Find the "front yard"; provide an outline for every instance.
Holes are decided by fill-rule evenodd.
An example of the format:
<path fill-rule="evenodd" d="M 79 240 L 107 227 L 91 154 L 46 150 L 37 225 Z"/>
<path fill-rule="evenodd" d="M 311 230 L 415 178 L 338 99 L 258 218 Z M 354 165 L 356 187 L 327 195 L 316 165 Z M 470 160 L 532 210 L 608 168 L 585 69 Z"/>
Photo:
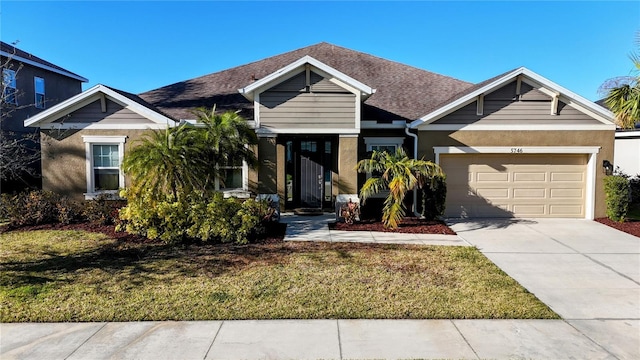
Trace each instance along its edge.
<path fill-rule="evenodd" d="M 158 243 L 122 241 L 99 233 L 70 230 L 40 230 L 36 231 L 13 231 L 0 234 L 0 301 L 2 322 L 117 321 L 164 320 L 372 318 L 522 318 L 557 319 L 557 315 L 494 265 L 475 248 L 451 247 L 421 247 L 394 245 L 266 242 L 248 245 L 215 245 L 172 247 Z"/>

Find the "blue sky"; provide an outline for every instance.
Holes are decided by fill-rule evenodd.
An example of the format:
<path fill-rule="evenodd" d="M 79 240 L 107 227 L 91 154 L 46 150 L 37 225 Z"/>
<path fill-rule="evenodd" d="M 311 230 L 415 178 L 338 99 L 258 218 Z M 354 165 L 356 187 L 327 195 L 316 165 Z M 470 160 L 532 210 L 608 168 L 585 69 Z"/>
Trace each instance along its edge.
<path fill-rule="evenodd" d="M 627 54 L 639 47 L 634 43 L 640 27 L 640 1 L 540 2 L 504 1 L 400 2 L 368 1 L 346 2 L 199 1 L 195 2 L 106 1 L 42 2 L 1 0 L 0 5 L 0 36 L 5 43 L 19 40 L 18 47 L 90 79 L 84 88 L 100 83 L 136 93 L 237 66 L 323 41 L 471 82 L 478 82 L 519 66 L 524 66 L 590 100 L 598 100 L 597 88 L 608 78 L 630 74 L 633 68 Z"/>

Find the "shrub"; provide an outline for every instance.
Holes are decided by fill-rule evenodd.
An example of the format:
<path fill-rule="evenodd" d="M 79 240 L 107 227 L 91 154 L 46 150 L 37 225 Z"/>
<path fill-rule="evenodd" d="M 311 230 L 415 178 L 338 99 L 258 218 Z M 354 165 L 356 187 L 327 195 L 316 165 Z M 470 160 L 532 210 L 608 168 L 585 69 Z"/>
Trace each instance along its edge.
<path fill-rule="evenodd" d="M 74 201 L 72 201 L 66 197 L 58 196 L 58 199 L 55 205 L 56 209 L 57 217 L 56 219 L 58 223 L 67 224 L 86 221 L 84 214 L 84 204 Z"/>
<path fill-rule="evenodd" d="M 10 227 L 16 227 L 55 223 L 66 224 L 89 221 L 104 224 L 114 223 L 117 219 L 117 212 L 114 212 L 114 208 L 122 205 L 122 202 L 108 200 L 108 196 L 100 196 L 96 200 L 84 201 L 74 201 L 64 196 L 48 191 L 36 190 L 38 191 L 24 192 L 13 195 L 4 194 L 0 195 L 0 217 L 8 222 Z"/>
<path fill-rule="evenodd" d="M 60 197 L 52 192 L 44 191 L 32 191 L 30 192 L 25 192 L 14 195 L 8 195 L 4 194 L 2 197 L 1 212 L 8 222 L 10 227 L 16 227 L 49 223 L 53 223 L 58 221 L 58 212 L 56 204 L 60 201 Z"/>
<path fill-rule="evenodd" d="M 426 183 L 422 190 L 422 215 L 425 219 L 430 220 L 436 219 L 444 214 L 447 190 L 446 183 L 446 175 L 436 176 L 431 178 L 431 180 Z"/>
<path fill-rule="evenodd" d="M 111 194 L 102 194 L 91 200 L 85 202 L 83 208 L 83 216 L 89 221 L 99 223 L 103 225 L 108 225 L 115 224 L 118 220 L 118 209 L 126 205 L 125 201 L 119 200 L 114 200 Z"/>
<path fill-rule="evenodd" d="M 640 174 L 637 174 L 637 175 L 629 179 L 630 188 L 631 196 L 631 203 L 634 204 L 640 204 Z"/>
<path fill-rule="evenodd" d="M 608 218 L 615 221 L 624 222 L 626 218 L 629 207 L 631 193 L 628 178 L 622 175 L 613 175 L 605 177 L 604 181 L 607 207 L 606 212 Z"/>
<path fill-rule="evenodd" d="M 268 206 L 265 201 L 258 202 L 251 200 L 242 202 L 233 198 L 225 199 L 221 193 L 205 194 L 194 192 L 187 195 L 178 197 L 177 201 L 166 199 L 159 201 L 153 201 L 151 196 L 147 193 L 133 195 L 123 192 L 123 196 L 129 196 L 129 203 L 120 210 L 120 219 L 122 223 L 117 226 L 117 230 L 125 230 L 130 233 L 141 235 L 153 239 L 159 239 L 167 243 L 178 243 L 196 240 L 206 242 L 234 242 L 243 244 L 253 239 L 264 231 L 263 219 L 267 218 Z"/>

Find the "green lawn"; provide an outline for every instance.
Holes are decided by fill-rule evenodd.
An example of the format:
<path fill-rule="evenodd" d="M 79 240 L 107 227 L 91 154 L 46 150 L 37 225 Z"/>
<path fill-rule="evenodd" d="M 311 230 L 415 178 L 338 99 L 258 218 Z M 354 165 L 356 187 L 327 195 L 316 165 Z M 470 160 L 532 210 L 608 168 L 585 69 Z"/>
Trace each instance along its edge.
<path fill-rule="evenodd" d="M 364 244 L 293 243 L 260 244 L 243 246 L 227 245 L 191 246 L 186 248 L 170 247 L 160 244 L 138 244 L 117 242 L 105 235 L 80 231 L 48 231 L 0 233 L 0 301 L 2 322 L 115 321 L 162 320 L 370 318 L 530 318 L 557 319 L 557 315 L 494 265 L 476 249 L 459 247 L 429 247 Z"/>

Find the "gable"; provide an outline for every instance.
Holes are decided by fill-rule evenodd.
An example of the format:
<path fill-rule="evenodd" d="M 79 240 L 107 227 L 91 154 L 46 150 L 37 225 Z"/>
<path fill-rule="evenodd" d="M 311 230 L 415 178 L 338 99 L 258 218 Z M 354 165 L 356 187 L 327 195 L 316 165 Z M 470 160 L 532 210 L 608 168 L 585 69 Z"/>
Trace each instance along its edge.
<path fill-rule="evenodd" d="M 309 72 L 309 92 L 325 92 L 344 93 L 348 93 L 349 91 L 332 82 L 328 79 L 311 70 Z M 301 72 L 301 73 L 276 85 L 265 91 L 266 92 L 303 92 L 307 91 L 306 78 L 305 72 Z"/>
<path fill-rule="evenodd" d="M 359 101 L 356 95 L 317 73 L 312 71 L 304 71 L 260 93 L 258 99 L 259 128 L 272 133 L 297 133 L 317 130 L 326 132 L 350 130 L 355 132 L 360 120 L 356 116 L 358 109 Z"/>
<path fill-rule="evenodd" d="M 610 130 L 615 129 L 612 112 L 564 88 L 525 68 L 522 67 L 483 82 L 449 100 L 433 111 L 412 122 L 410 127 L 422 130 L 587 130 Z"/>
<path fill-rule="evenodd" d="M 63 123 L 72 124 L 100 124 L 104 125 L 109 124 L 153 124 L 152 121 L 109 99 L 106 99 L 104 109 L 100 99 L 96 100 L 64 116 L 51 122 L 59 124 Z"/>
<path fill-rule="evenodd" d="M 453 124 L 466 125 L 552 125 L 597 125 L 601 122 L 569 105 L 565 102 L 558 100 L 556 114 L 552 114 L 553 98 L 539 89 L 525 82 L 521 83 L 519 96 L 517 92 L 517 83 L 515 80 L 502 87 L 485 95 L 482 100 L 478 99 L 459 109 L 431 123 L 433 125 Z M 481 115 L 478 115 L 478 100 L 483 102 Z"/>
<path fill-rule="evenodd" d="M 165 115 L 135 95 L 131 94 L 99 84 L 50 108 L 43 111 L 24 121 L 25 127 L 55 128 L 82 129 L 86 128 L 93 129 L 133 129 L 164 128 L 175 125 L 176 121 Z"/>

